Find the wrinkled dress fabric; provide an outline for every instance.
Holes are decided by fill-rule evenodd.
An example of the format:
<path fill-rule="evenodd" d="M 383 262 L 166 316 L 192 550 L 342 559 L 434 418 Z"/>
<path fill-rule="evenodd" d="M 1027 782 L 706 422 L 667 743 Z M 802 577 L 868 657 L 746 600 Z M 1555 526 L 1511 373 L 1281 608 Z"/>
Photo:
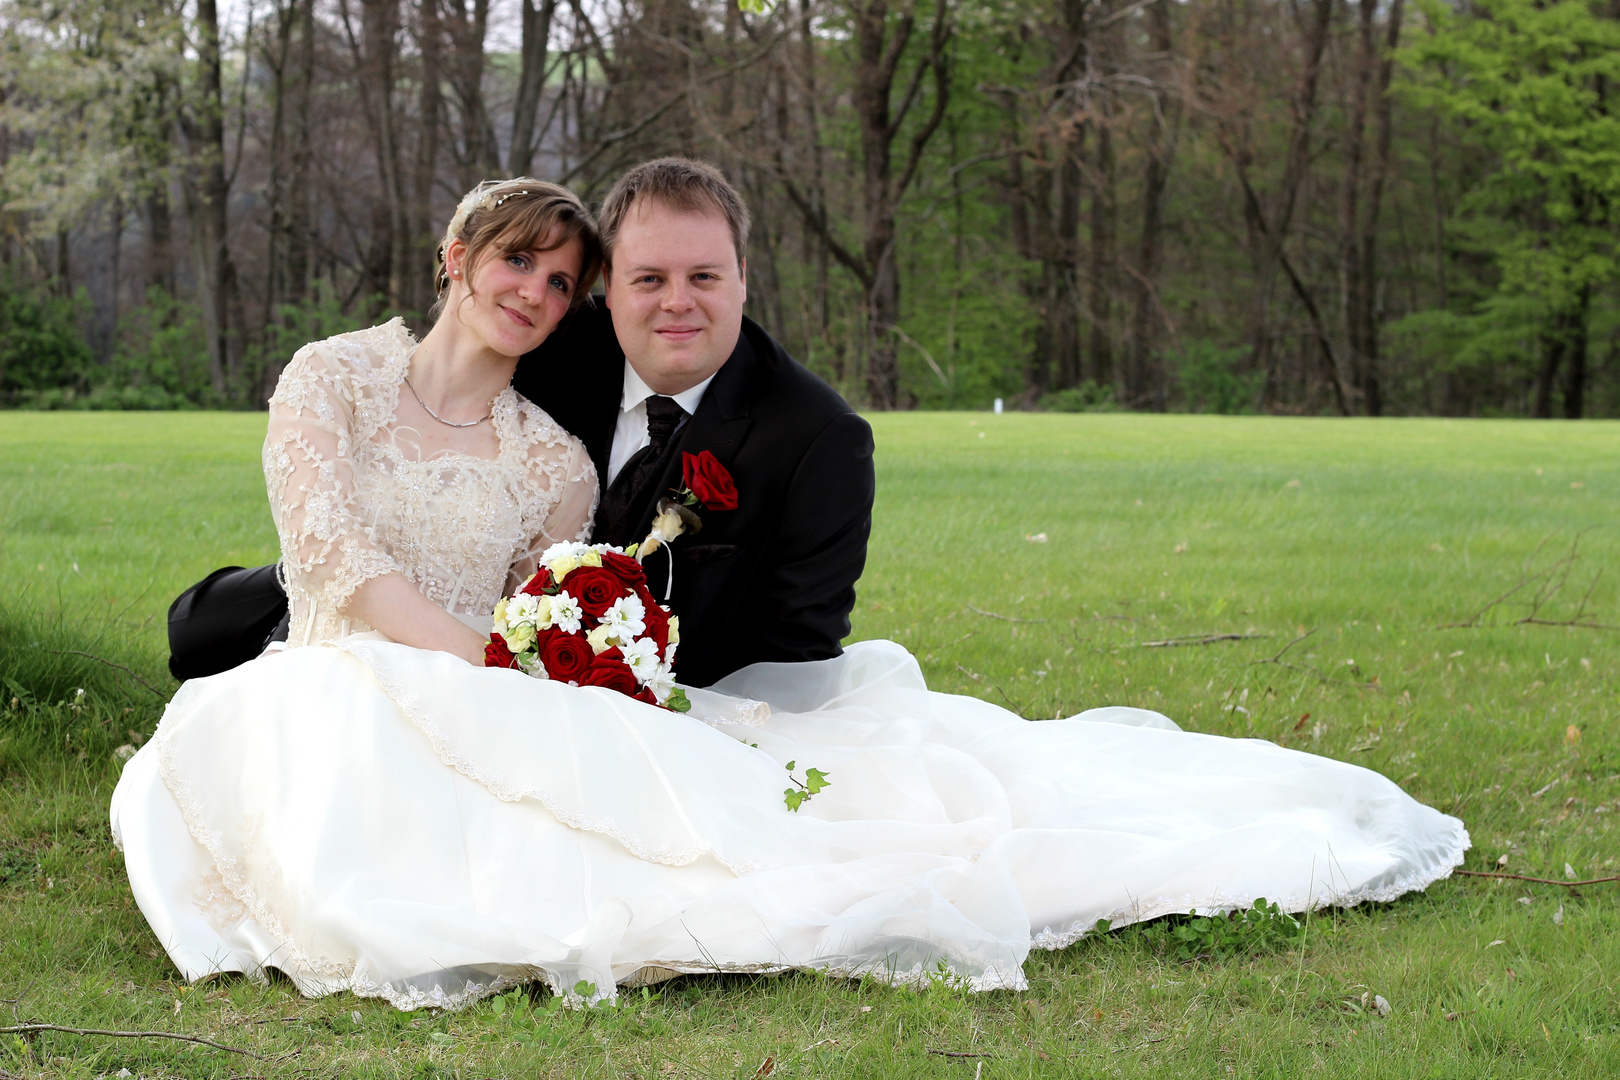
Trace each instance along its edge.
<path fill-rule="evenodd" d="M 860 642 L 832 661 L 747 667 L 709 691 L 693 691 L 694 712 L 680 716 L 602 689 L 566 686 L 377 640 L 352 639 L 266 658 L 181 687 L 154 738 L 126 765 L 111 812 L 138 904 L 185 977 L 277 967 L 309 995 L 348 990 L 404 1007 L 449 1006 L 537 977 L 565 995 L 584 982 L 595 999 L 651 972 L 769 971 L 802 967 L 906 982 L 945 969 L 976 989 L 1024 987 L 1022 964 L 1030 947 L 1063 948 L 1106 919 L 1117 925 L 1170 913 L 1246 906 L 1262 895 L 1290 910 L 1391 899 L 1449 874 L 1469 844 L 1463 824 L 1415 801 L 1377 772 L 1269 744 L 1183 732 L 1156 712 L 1102 708 L 1068 719 L 1033 723 L 979 699 L 928 692 L 914 658 L 894 642 Z M 784 805 L 787 761 L 827 771 L 832 783 L 794 814 Z"/>
<path fill-rule="evenodd" d="M 1465 829 L 1370 770 L 1261 743 L 1185 733 L 1158 713 L 1112 707 L 1034 723 L 978 699 L 928 692 L 914 658 L 894 642 L 861 642 L 836 659 L 801 665 L 755 664 L 692 696 L 694 711 L 681 716 L 600 688 L 575 688 L 400 645 L 346 614 L 347 600 L 374 578 L 397 573 L 453 615 L 487 633 L 490 611 L 551 543 L 589 536 L 598 482 L 584 446 L 509 388 L 492 403 L 489 452 L 422 454 L 419 433 L 399 422 L 400 389 L 416 344 L 399 321 L 305 346 L 288 365 L 272 398 L 263 463 L 291 609 L 290 648 L 180 687 L 155 734 L 124 767 L 110 815 L 138 906 L 185 978 L 279 969 L 310 995 L 348 990 L 406 1007 L 456 1006 L 515 983 L 541 978 L 562 994 L 598 999 L 672 972 L 820 970 L 907 982 L 944 971 L 977 989 L 1020 988 L 1030 947 L 1063 948 L 1106 918 L 1117 924 L 1178 912 L 1244 907 L 1262 895 L 1290 909 L 1391 899 L 1449 874 L 1469 844 Z M 788 762 L 828 773 L 832 783 L 794 814 L 784 804 Z"/>

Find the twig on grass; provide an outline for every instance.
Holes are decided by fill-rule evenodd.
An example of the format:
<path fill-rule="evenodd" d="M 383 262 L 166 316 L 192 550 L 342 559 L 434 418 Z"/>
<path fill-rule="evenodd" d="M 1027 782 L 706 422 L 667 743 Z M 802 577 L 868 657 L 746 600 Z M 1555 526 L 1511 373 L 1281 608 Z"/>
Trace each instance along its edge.
<path fill-rule="evenodd" d="M 1482 872 L 1457 869 L 1452 872 L 1460 876 L 1520 880 L 1528 882 L 1548 884 L 1571 888 L 1602 883 L 1620 882 L 1620 875 L 1577 881 L 1567 881 L 1543 878 L 1503 872 Z"/>
<path fill-rule="evenodd" d="M 1261 633 L 1230 634 L 1191 635 L 1138 643 L 1137 647 L 1167 647 L 1198 646 L 1227 641 L 1246 640 L 1268 638 L 1273 635 Z"/>
<path fill-rule="evenodd" d="M 1326 675 L 1313 665 L 1300 666 L 1282 659 L 1293 647 L 1316 633 L 1317 628 L 1314 627 L 1290 641 L 1272 657 L 1251 662 L 1251 666 L 1271 664 L 1290 669 L 1303 674 L 1312 674 L 1324 683 L 1332 681 Z"/>
<path fill-rule="evenodd" d="M 0 1004 L 10 1005 L 13 1015 L 14 1021 L 18 1019 L 17 1014 L 18 1007 L 22 1000 L 30 993 L 37 981 L 37 979 L 31 981 L 25 989 L 14 998 L 4 999 L 0 999 Z"/>
<path fill-rule="evenodd" d="M 125 672 L 140 685 L 162 699 L 166 697 L 163 693 L 148 683 L 131 669 L 125 665 L 108 660 L 91 653 L 79 650 L 46 650 L 57 655 L 75 655 L 91 659 Z"/>
<path fill-rule="evenodd" d="M 949 1058 L 995 1058 L 994 1054 L 978 1052 L 951 1051 L 933 1048 L 925 1048 L 926 1053 Z"/>
<path fill-rule="evenodd" d="M 1528 558 L 1517 582 L 1462 621 L 1439 625 L 1438 629 L 1485 627 L 1487 617 L 1497 608 L 1514 604 L 1529 606 L 1527 614 L 1504 625 L 1536 625 L 1618 631 L 1620 626 L 1596 622 L 1587 617 L 1586 609 L 1602 571 L 1600 567 L 1594 574 L 1577 604 L 1574 614 L 1565 619 L 1550 618 L 1542 614 L 1564 589 L 1580 558 L 1578 544 L 1589 528 L 1576 533 L 1567 552 L 1540 571 L 1531 572 L 1531 567 L 1551 540 L 1544 540 Z M 1532 590 L 1526 599 L 1513 601 L 1526 590 Z"/>
<path fill-rule="evenodd" d="M 1032 619 L 1008 616 L 981 609 L 970 602 L 967 607 L 977 614 L 1013 623 L 1044 623 L 1050 621 L 1046 619 Z"/>
<path fill-rule="evenodd" d="M 201 1037 L 162 1031 L 134 1031 L 78 1028 L 46 1023 L 34 1023 L 0 1027 L 0 1034 L 28 1034 L 51 1031 L 84 1036 L 131 1038 L 154 1038 L 178 1040 L 204 1045 L 221 1050 L 250 1057 L 259 1060 L 266 1060 L 263 1056 L 250 1050 L 234 1047 Z"/>

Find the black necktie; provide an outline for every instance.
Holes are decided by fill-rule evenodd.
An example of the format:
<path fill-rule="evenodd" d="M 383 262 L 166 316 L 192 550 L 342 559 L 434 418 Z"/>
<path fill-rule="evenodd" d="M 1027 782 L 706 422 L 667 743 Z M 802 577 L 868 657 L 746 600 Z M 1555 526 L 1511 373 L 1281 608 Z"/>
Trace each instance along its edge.
<path fill-rule="evenodd" d="M 665 467 L 667 454 L 675 433 L 687 414 L 670 396 L 654 395 L 645 400 L 649 442 L 626 462 L 608 489 L 599 508 L 596 539 L 610 543 L 627 544 L 642 538 L 629 536 L 627 532 L 640 524 L 628 519 L 648 498 L 647 485 L 656 482 Z"/>

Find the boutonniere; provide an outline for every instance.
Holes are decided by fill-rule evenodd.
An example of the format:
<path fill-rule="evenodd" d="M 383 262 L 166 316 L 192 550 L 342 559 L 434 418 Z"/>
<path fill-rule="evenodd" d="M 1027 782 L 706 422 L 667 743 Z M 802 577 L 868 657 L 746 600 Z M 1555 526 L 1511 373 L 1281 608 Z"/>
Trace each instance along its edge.
<path fill-rule="evenodd" d="M 659 501 L 648 536 L 628 551 L 640 562 L 660 547 L 668 547 L 680 534 L 701 532 L 702 522 L 695 508 L 713 511 L 735 510 L 738 505 L 738 493 L 730 473 L 709 450 L 695 454 L 682 452 L 682 487 L 673 492 L 674 498 L 664 498 Z M 666 581 L 665 599 L 669 599 L 673 576 L 673 555 Z"/>
<path fill-rule="evenodd" d="M 730 473 L 709 450 L 703 450 L 698 454 L 682 453 L 683 487 L 674 494 L 687 507 L 701 506 L 710 511 L 735 510 L 738 505 L 738 493 Z"/>

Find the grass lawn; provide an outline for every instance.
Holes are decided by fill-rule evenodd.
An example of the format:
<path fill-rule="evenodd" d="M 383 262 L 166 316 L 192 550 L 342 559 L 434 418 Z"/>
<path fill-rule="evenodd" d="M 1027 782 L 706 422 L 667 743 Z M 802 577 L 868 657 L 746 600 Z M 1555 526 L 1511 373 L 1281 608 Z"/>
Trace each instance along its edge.
<path fill-rule="evenodd" d="M 0 1035 L 0 1076 L 325 1076 L 488 1077 L 1038 1076 L 1609 1077 L 1620 1075 L 1620 884 L 1563 887 L 1460 877 L 1393 904 L 1317 916 L 1300 946 L 1182 962 L 1159 934 L 1132 929 L 1029 958 L 1027 994 L 900 991 L 812 976 L 683 978 L 611 1010 L 566 1014 L 516 994 L 452 1015 L 408 1014 L 345 996 L 306 1002 L 284 983 L 181 984 L 132 902 L 105 822 L 119 745 L 149 734 L 174 686 L 164 670 L 163 612 L 177 590 L 219 564 L 268 562 L 275 552 L 258 469 L 261 415 L 0 414 L 0 800 L 0 999 L 23 995 L 16 1017 L 76 1027 L 185 1032 L 262 1054 L 264 1061 L 184 1042 L 60 1034 Z M 983 696 L 1039 720 L 1110 702 L 1159 709 L 1192 730 L 1268 739 L 1375 768 L 1469 825 L 1476 846 L 1467 865 L 1559 879 L 1620 874 L 1619 632 L 1570 623 L 1620 624 L 1619 540 L 1620 424 L 914 413 L 876 416 L 880 502 L 853 636 L 896 638 L 918 655 L 934 688 Z M 1361 1007 L 1364 993 L 1388 1000 L 1387 1018 Z"/>

